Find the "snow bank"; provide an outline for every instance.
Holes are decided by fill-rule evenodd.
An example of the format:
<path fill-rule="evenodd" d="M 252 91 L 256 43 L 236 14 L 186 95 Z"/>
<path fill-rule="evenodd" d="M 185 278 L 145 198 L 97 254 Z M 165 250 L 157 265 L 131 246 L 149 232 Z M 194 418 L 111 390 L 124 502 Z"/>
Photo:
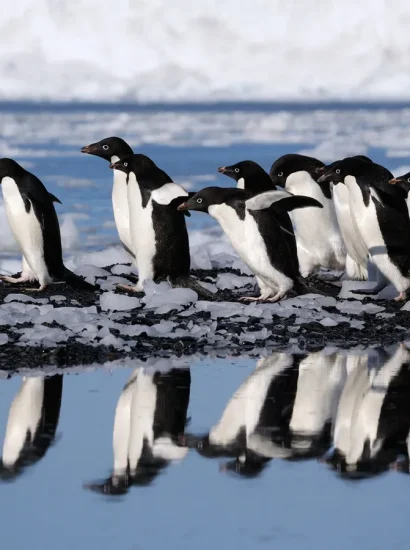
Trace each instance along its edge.
<path fill-rule="evenodd" d="M 107 101 L 122 99 L 148 101 L 209 101 L 221 99 L 260 100 L 346 98 L 409 98 L 410 92 L 409 47 L 410 5 L 404 0 L 373 0 L 370 9 L 368 3 L 348 1 L 308 0 L 301 2 L 284 2 L 280 0 L 257 0 L 240 4 L 235 0 L 197 2 L 156 0 L 142 2 L 116 1 L 114 9 L 103 9 L 98 0 L 79 0 L 75 2 L 15 0 L 12 10 L 4 10 L 0 23 L 2 46 L 0 53 L 0 98 L 7 99 L 90 100 Z"/>

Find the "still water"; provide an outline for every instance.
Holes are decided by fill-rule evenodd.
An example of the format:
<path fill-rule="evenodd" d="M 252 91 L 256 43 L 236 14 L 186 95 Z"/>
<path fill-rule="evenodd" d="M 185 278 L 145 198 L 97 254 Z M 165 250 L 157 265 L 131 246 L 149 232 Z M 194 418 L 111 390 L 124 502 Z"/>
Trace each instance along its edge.
<path fill-rule="evenodd" d="M 389 349 L 344 353 L 331 350 L 309 354 L 266 353 L 259 357 L 159 359 L 136 363 L 127 368 L 85 370 L 76 374 L 55 374 L 45 378 L 38 371 L 26 378 L 16 375 L 0 380 L 0 436 L 2 440 L 2 460 L 0 474 L 1 546 L 10 550 L 32 547 L 46 549 L 93 548 L 108 549 L 233 547 L 239 549 L 276 546 L 282 549 L 407 548 L 410 531 L 408 519 L 409 478 L 408 437 L 410 426 L 410 354 L 403 345 Z"/>

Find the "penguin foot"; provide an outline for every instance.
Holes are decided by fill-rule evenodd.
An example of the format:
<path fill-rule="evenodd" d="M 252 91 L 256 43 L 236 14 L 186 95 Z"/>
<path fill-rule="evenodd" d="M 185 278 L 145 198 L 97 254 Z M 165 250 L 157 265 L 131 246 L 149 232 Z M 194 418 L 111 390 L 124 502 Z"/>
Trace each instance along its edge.
<path fill-rule="evenodd" d="M 142 292 L 136 288 L 136 286 L 127 285 L 123 284 L 118 284 L 116 288 L 120 290 L 125 290 L 129 292 Z"/>
<path fill-rule="evenodd" d="M 40 292 L 46 289 L 48 285 L 44 284 L 39 287 L 35 288 L 27 288 L 24 290 L 31 292 Z"/>
<path fill-rule="evenodd" d="M 276 295 L 268 299 L 267 301 L 271 303 L 274 303 L 286 298 L 286 293 L 277 293 Z"/>
<path fill-rule="evenodd" d="M 262 298 L 261 296 L 257 297 L 251 296 L 240 296 L 238 299 L 241 301 L 253 302 L 257 302 L 262 300 Z"/>
<path fill-rule="evenodd" d="M 14 284 L 22 283 L 30 281 L 32 279 L 28 276 L 22 276 L 18 278 L 16 278 L 9 276 L 0 276 L 0 280 L 2 280 L 9 283 Z"/>
<path fill-rule="evenodd" d="M 405 290 L 404 292 L 400 292 L 400 293 L 395 299 L 394 297 L 394 301 L 398 302 L 403 301 L 405 301 L 407 298 L 407 294 Z"/>

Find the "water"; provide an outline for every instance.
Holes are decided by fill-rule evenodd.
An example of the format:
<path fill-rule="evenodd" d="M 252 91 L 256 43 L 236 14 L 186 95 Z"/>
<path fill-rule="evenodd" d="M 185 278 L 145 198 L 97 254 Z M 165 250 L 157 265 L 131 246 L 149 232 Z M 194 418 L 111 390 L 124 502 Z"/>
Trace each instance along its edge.
<path fill-rule="evenodd" d="M 97 548 L 180 548 L 182 544 L 198 548 L 230 546 L 242 549 L 275 544 L 284 549 L 321 548 L 405 548 L 410 533 L 407 520 L 408 478 L 397 469 L 408 471 L 407 436 L 410 428 L 409 353 L 401 347 L 384 352 L 372 350 L 349 356 L 329 351 L 306 356 L 278 354 L 257 358 L 201 359 L 193 358 L 182 361 L 150 360 L 150 366 L 112 369 L 103 368 L 77 374 L 58 374 L 46 379 L 43 436 L 32 446 L 28 436 L 24 456 L 33 458 L 13 471 L 10 449 L 16 448 L 17 433 L 25 434 L 27 417 L 38 418 L 44 378 L 33 372 L 34 378 L 15 376 L 0 382 L 0 432 L 4 440 L 3 459 L 9 455 L 9 472 L 1 471 L 2 545 L 11 550 L 40 544 L 43 549 L 93 546 Z M 132 486 L 120 474 L 121 451 L 116 446 L 117 481 L 113 490 L 113 456 L 112 445 L 114 418 L 117 402 L 120 413 L 116 431 L 125 442 L 127 427 L 131 424 L 130 449 L 137 448 L 141 429 L 150 434 L 155 414 L 155 462 L 149 454 L 139 461 Z M 223 448 L 221 435 L 233 434 L 244 424 L 249 432 L 233 446 Z M 334 444 L 343 440 L 350 464 L 335 458 L 333 467 L 330 462 Z M 194 436 L 202 436 L 218 425 L 211 436 L 212 446 Z M 43 457 L 39 449 L 55 433 L 55 438 Z M 96 486 L 105 484 L 113 494 L 95 492 Z M 175 436 L 173 445 L 160 428 L 164 426 Z M 369 448 L 365 441 L 370 434 L 377 435 Z M 354 413 L 347 414 L 349 401 L 355 401 Z M 199 450 L 177 447 L 181 445 L 196 445 Z M 158 462 L 159 456 L 180 459 Z M 133 406 L 124 406 L 128 394 Z M 131 462 L 139 453 L 130 451 Z M 349 438 L 341 436 L 343 429 L 349 433 Z M 8 421 L 8 438 L 4 437 Z"/>

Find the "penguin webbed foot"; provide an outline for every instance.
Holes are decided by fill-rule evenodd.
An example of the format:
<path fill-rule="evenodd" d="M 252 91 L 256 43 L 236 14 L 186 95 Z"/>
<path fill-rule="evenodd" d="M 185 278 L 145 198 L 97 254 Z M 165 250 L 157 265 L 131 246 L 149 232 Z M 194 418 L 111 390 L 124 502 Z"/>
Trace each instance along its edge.
<path fill-rule="evenodd" d="M 407 293 L 406 291 L 402 291 L 394 300 L 396 302 L 406 301 L 407 299 Z"/>
<path fill-rule="evenodd" d="M 258 302 L 263 300 L 262 296 L 240 296 L 238 297 L 239 301 L 250 302 Z"/>
<path fill-rule="evenodd" d="M 17 278 L 10 276 L 1 275 L 0 278 L 0 280 L 13 284 L 18 284 L 27 282 L 31 281 L 31 278 L 28 276 L 21 276 Z"/>
<path fill-rule="evenodd" d="M 141 293 L 142 291 L 143 290 L 139 290 L 136 285 L 132 286 L 133 285 L 119 284 L 118 284 L 116 288 L 119 290 L 124 290 L 128 292 L 137 293 Z"/>

